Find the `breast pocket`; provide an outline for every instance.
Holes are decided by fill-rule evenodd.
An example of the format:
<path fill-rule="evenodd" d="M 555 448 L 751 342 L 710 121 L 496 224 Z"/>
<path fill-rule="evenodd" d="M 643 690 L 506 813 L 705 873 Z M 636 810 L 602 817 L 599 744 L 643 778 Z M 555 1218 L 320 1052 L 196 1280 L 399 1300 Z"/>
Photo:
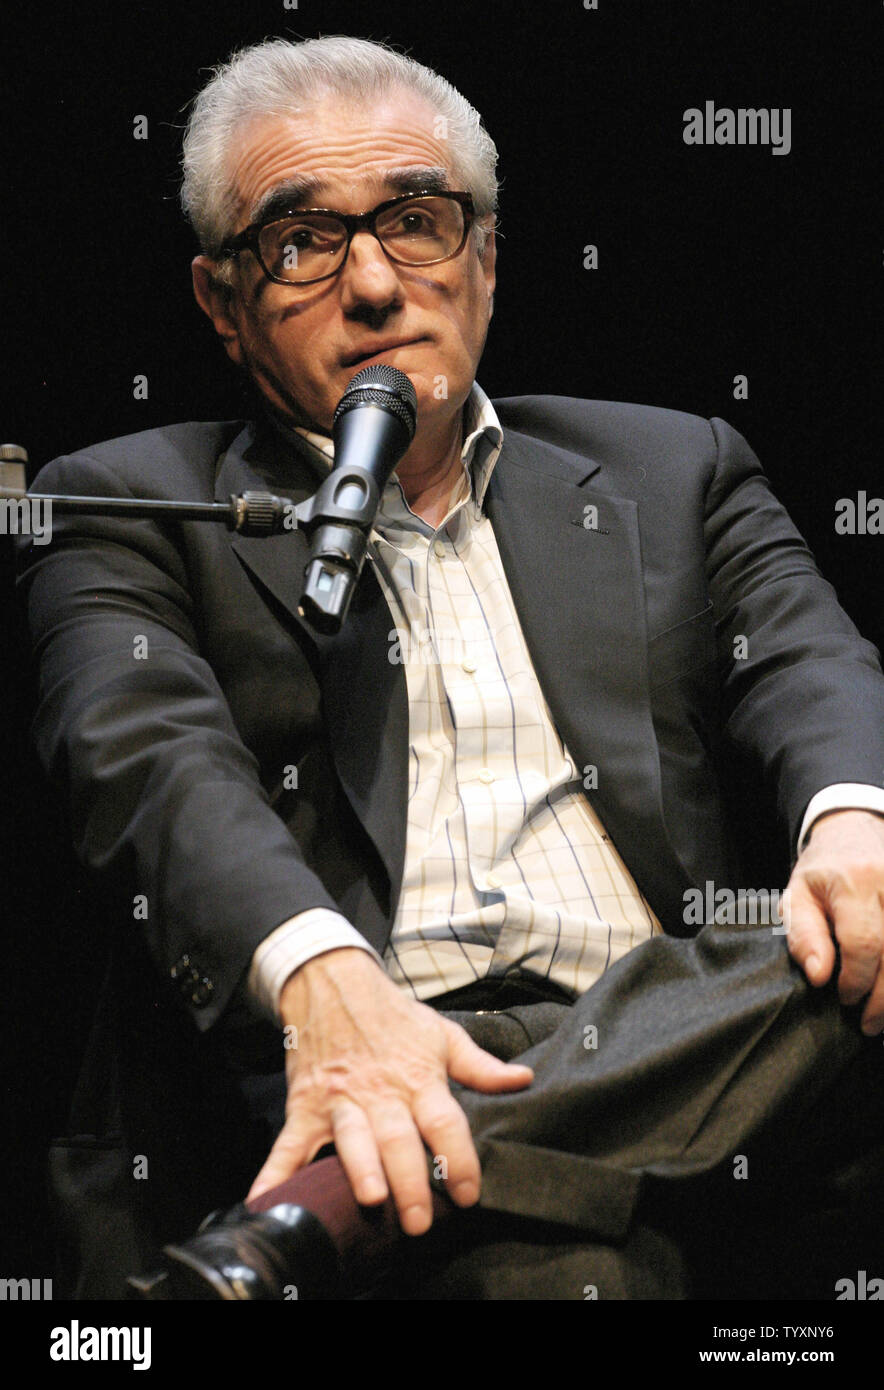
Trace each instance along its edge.
<path fill-rule="evenodd" d="M 657 634 L 649 640 L 649 673 L 651 689 L 657 689 L 689 674 L 715 663 L 717 655 L 714 615 L 711 601 L 705 608 Z"/>

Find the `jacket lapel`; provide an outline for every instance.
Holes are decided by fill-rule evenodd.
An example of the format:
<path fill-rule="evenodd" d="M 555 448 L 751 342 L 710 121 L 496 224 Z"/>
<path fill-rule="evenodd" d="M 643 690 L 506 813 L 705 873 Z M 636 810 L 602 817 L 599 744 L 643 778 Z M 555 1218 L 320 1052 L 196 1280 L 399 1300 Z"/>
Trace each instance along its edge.
<path fill-rule="evenodd" d="M 668 837 L 663 812 L 660 768 L 651 710 L 647 656 L 648 651 L 637 503 L 608 491 L 601 464 L 509 429 L 488 489 L 486 504 L 531 658 L 556 725 L 584 777 L 588 797 L 637 882 L 668 929 L 682 920 L 683 892 L 690 882 Z M 671 856 L 660 852 L 669 843 Z"/>
<path fill-rule="evenodd" d="M 313 648 L 330 748 L 340 780 L 355 812 L 378 851 L 390 879 L 391 905 L 397 901 L 404 866 L 408 762 L 408 708 L 404 667 L 388 661 L 388 635 L 394 620 L 369 562 L 364 566 L 343 630 L 333 638 L 314 633 L 297 612 L 309 543 L 303 533 L 297 530 L 266 538 L 231 535 L 231 545 L 241 562 L 286 610 Z M 323 473 L 308 445 L 278 436 L 271 426 L 263 424 L 245 429 L 224 454 L 217 476 L 215 497 L 219 500 L 248 489 L 271 490 L 298 503 L 314 493 Z"/>
<path fill-rule="evenodd" d="M 298 503 L 313 494 L 319 480 L 311 471 L 306 455 L 272 436 L 267 428 L 258 430 L 248 425 L 236 438 L 222 457 L 216 478 L 215 499 L 226 502 L 230 495 L 250 490 L 272 491 Z M 231 546 L 245 566 L 280 603 L 306 632 L 310 632 L 297 612 L 304 566 L 307 554 L 307 540 L 302 532 L 295 530 L 264 538 L 230 533 Z"/>

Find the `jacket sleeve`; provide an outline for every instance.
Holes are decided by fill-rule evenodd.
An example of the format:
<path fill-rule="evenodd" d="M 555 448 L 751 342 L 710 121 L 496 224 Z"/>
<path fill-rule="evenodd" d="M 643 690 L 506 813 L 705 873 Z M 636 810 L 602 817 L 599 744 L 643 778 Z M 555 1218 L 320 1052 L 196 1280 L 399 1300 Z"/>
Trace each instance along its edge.
<path fill-rule="evenodd" d="M 722 720 L 729 742 L 748 760 L 773 798 L 794 847 L 807 805 L 816 793 L 831 783 L 863 783 L 880 788 L 884 779 L 884 682 L 876 649 L 861 636 L 838 603 L 832 586 L 820 575 L 809 549 L 771 489 L 757 459 L 742 436 L 719 418 L 711 422 L 718 450 L 717 463 L 707 492 L 705 530 L 708 581 L 717 623 L 722 671 Z"/>
<path fill-rule="evenodd" d="M 202 1031 L 216 1022 L 242 979 L 258 943 L 296 911 L 338 907 L 315 874 L 306 867 L 298 847 L 262 788 L 257 762 L 240 737 L 221 687 L 199 650 L 185 559 L 174 530 L 148 521 L 55 516 L 51 545 L 20 545 L 20 580 L 39 669 L 39 698 L 33 733 L 44 768 L 65 787 L 77 855 L 91 869 L 120 873 L 134 887 L 133 930 L 143 929 L 160 974 L 172 981 Z M 108 465 L 81 454 L 46 466 L 33 490 L 125 496 L 128 490 Z"/>

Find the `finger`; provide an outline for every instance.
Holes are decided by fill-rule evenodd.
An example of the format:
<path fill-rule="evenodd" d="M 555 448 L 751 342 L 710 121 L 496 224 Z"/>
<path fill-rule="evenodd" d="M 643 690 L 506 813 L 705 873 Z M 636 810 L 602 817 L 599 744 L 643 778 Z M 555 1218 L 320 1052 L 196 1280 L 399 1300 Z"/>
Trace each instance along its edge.
<path fill-rule="evenodd" d="M 477 1045 L 462 1026 L 449 1019 L 441 1019 L 448 1035 L 448 1074 L 455 1080 L 474 1089 L 486 1092 L 497 1092 L 521 1089 L 530 1084 L 534 1076 L 533 1070 L 524 1064 L 503 1062 Z"/>
<path fill-rule="evenodd" d="M 459 1206 L 471 1206 L 478 1200 L 481 1182 L 480 1164 L 466 1116 L 445 1083 L 437 1083 L 422 1089 L 414 1102 L 413 1111 L 418 1126 L 440 1175 L 445 1181 L 448 1194 Z"/>
<path fill-rule="evenodd" d="M 839 896 L 834 913 L 834 928 L 841 950 L 841 967 L 838 983 L 839 998 L 844 1005 L 856 1004 L 873 990 L 880 969 L 884 937 L 881 908 L 877 892 L 860 894 L 854 891 Z"/>
<path fill-rule="evenodd" d="M 835 962 L 836 956 L 828 919 L 817 898 L 803 877 L 793 877 L 783 895 L 782 906 L 788 949 L 792 957 L 801 968 L 812 985 L 821 986 L 830 979 Z"/>
<path fill-rule="evenodd" d="M 432 1225 L 432 1201 L 424 1147 L 411 1112 L 404 1102 L 392 1099 L 377 1103 L 367 1112 L 402 1228 L 407 1235 L 422 1235 Z"/>
<path fill-rule="evenodd" d="M 337 1155 L 343 1166 L 356 1200 L 362 1205 L 374 1205 L 386 1200 L 389 1190 L 375 1137 L 366 1114 L 357 1104 L 343 1100 L 336 1104 L 331 1114 L 331 1121 Z"/>
<path fill-rule="evenodd" d="M 312 1159 L 322 1146 L 332 1138 L 328 1124 L 313 1116 L 305 1117 L 303 1111 L 286 1120 L 265 1162 L 255 1179 L 246 1197 L 246 1202 L 254 1200 L 267 1191 L 283 1183 Z"/>
<path fill-rule="evenodd" d="M 884 1031 L 884 961 L 878 971 L 875 985 L 868 999 L 861 1018 L 862 1031 L 871 1037 Z"/>

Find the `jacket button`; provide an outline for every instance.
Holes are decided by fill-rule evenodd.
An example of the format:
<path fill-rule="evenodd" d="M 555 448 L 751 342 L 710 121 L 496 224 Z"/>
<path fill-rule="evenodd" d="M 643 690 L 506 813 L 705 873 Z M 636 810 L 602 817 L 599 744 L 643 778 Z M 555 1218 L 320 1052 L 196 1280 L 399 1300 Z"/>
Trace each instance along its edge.
<path fill-rule="evenodd" d="M 197 1007 L 201 1007 L 208 1003 L 214 990 L 214 985 L 210 978 L 202 974 L 195 962 L 185 952 L 171 968 L 170 973 L 172 980 L 178 984 L 181 993 L 185 1000 Z"/>
<path fill-rule="evenodd" d="M 190 995 L 190 1002 L 197 1007 L 201 1007 L 207 1004 L 210 1000 L 214 987 L 213 983 L 207 976 L 200 976 L 193 985 Z"/>

